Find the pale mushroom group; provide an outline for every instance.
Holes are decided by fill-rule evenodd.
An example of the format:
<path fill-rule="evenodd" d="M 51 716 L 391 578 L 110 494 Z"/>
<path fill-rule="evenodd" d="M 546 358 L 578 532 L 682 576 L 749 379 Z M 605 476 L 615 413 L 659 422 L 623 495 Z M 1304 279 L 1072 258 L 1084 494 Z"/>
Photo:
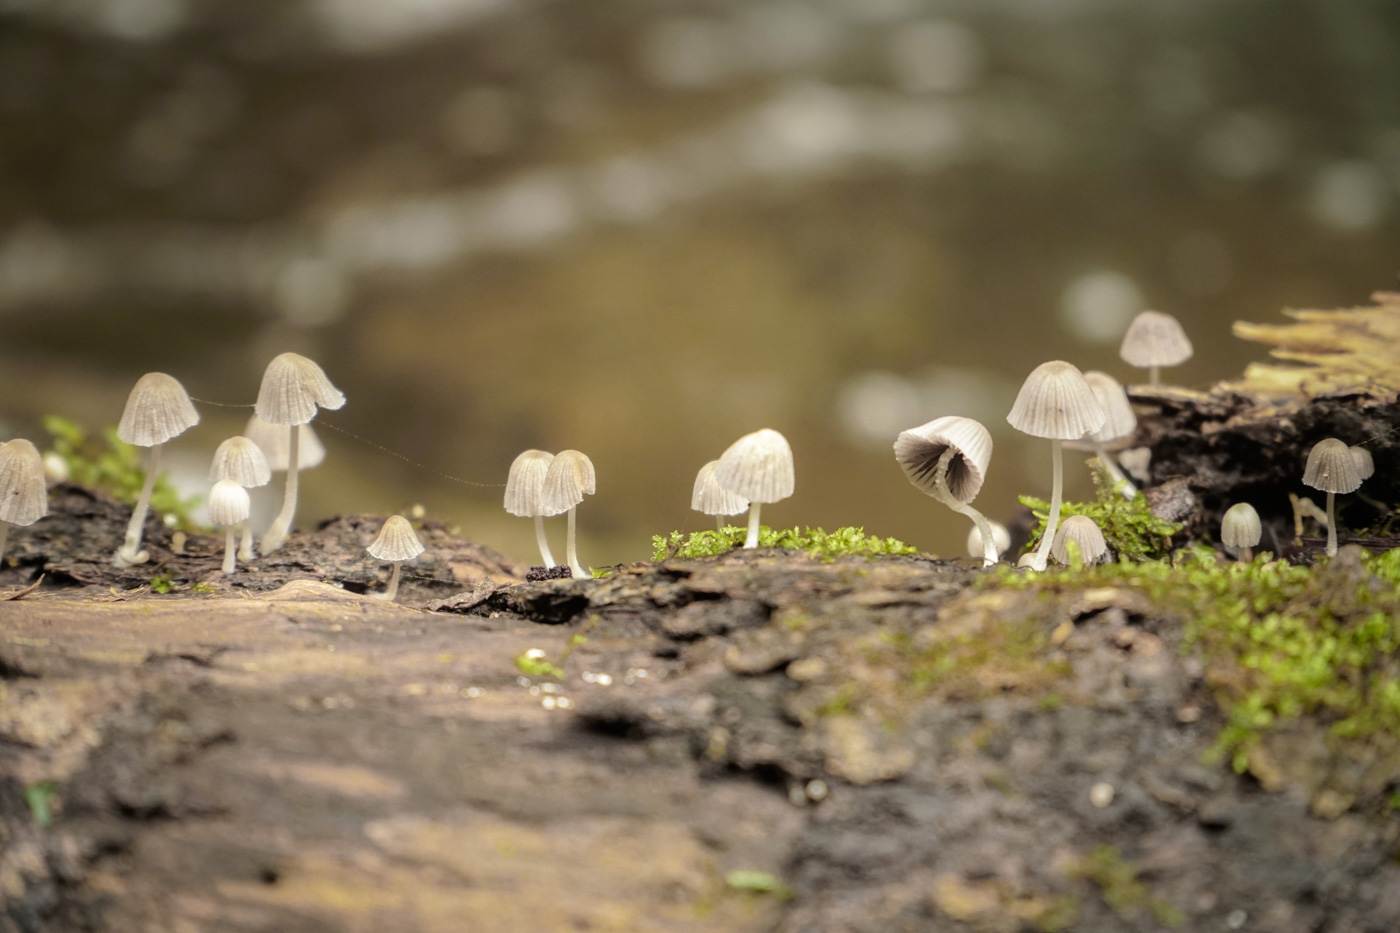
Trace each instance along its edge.
<path fill-rule="evenodd" d="M 596 494 L 596 472 L 590 459 L 578 450 L 566 450 L 556 454 L 531 449 L 520 453 L 511 464 L 505 490 L 504 503 L 506 511 L 515 516 L 534 518 L 537 542 L 546 570 L 556 565 L 545 534 L 544 518 L 567 513 L 566 559 L 572 576 L 578 578 L 589 575 L 577 556 L 575 510 L 585 496 Z"/>

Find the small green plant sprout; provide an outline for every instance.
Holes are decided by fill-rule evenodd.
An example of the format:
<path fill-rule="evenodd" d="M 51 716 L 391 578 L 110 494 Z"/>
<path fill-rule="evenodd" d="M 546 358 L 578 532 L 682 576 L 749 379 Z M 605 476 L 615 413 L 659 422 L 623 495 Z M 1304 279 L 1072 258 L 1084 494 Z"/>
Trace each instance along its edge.
<path fill-rule="evenodd" d="M 151 449 L 144 482 L 129 523 L 124 542 L 113 557 L 118 567 L 125 567 L 142 563 L 149 559 L 149 553 L 141 549 L 144 524 L 158 472 L 162 445 L 197 424 L 200 419 L 187 393 L 179 381 L 164 373 L 148 373 L 139 379 L 129 396 L 116 432 L 119 439 L 126 443 Z"/>
<path fill-rule="evenodd" d="M 733 891 L 757 895 L 767 895 L 780 900 L 791 900 L 794 896 L 792 888 L 772 873 L 754 870 L 732 870 L 725 875 L 725 884 Z"/>
<path fill-rule="evenodd" d="M 536 678 L 547 677 L 560 681 L 564 680 L 566 676 L 564 669 L 549 660 L 544 650 L 539 648 L 531 648 L 517 656 L 514 660 L 516 668 L 527 676 Z"/>
<path fill-rule="evenodd" d="M 1191 358 L 1194 349 L 1179 322 L 1171 315 L 1151 310 L 1147 310 L 1140 313 L 1131 323 L 1124 336 L 1120 349 L 1120 357 L 1131 366 L 1148 369 L 1149 384 L 1153 386 L 1159 385 L 1159 371 L 1161 367 L 1178 365 Z"/>
<path fill-rule="evenodd" d="M 556 515 L 567 512 L 566 556 L 574 578 L 582 579 L 590 576 L 577 557 L 575 509 L 585 496 L 596 493 L 596 474 L 591 460 L 578 450 L 565 450 L 556 455 L 549 465 L 544 478 L 541 502 L 545 515 Z"/>
<path fill-rule="evenodd" d="M 997 521 L 989 519 L 987 523 L 990 527 L 995 550 L 998 557 L 1009 549 L 1011 541 L 1009 531 L 1005 525 Z M 966 541 L 966 552 L 969 557 L 980 558 L 985 556 L 985 547 L 981 531 L 975 523 L 969 530 Z"/>
<path fill-rule="evenodd" d="M 287 477 L 283 505 L 271 525 L 262 537 L 261 548 L 263 555 L 273 553 L 283 545 L 292 526 L 297 507 L 300 433 L 297 427 L 313 420 L 319 408 L 334 410 L 345 405 L 345 396 L 333 385 L 315 362 L 299 354 L 288 352 L 275 357 L 265 370 L 255 408 L 258 417 L 273 426 L 285 426 L 288 440 Z"/>
<path fill-rule="evenodd" d="M 1335 494 L 1353 492 L 1361 485 L 1362 480 L 1350 448 L 1338 438 L 1327 438 L 1317 444 L 1310 451 L 1303 478 L 1304 484 L 1327 492 L 1326 515 L 1328 532 L 1326 556 L 1335 557 L 1338 547 L 1335 514 Z"/>
<path fill-rule="evenodd" d="M 1068 516 L 1058 529 L 1052 551 L 1052 556 L 1059 563 L 1078 570 L 1085 566 L 1099 563 L 1108 553 L 1108 546 L 1098 525 L 1086 515 Z"/>
<path fill-rule="evenodd" d="M 901 433 L 894 444 L 895 457 L 914 486 L 954 511 L 972 519 L 982 541 L 984 566 L 994 566 L 999 559 L 994 532 L 984 515 L 969 504 L 983 485 L 992 450 L 992 440 L 986 428 L 974 419 L 956 416 L 945 416 Z"/>
<path fill-rule="evenodd" d="M 249 494 L 245 488 L 232 479 L 220 479 L 212 485 L 207 504 L 210 519 L 212 523 L 225 529 L 226 547 L 222 570 L 225 575 L 232 575 L 236 570 L 237 551 L 236 542 L 236 532 L 238 527 L 248 522 L 251 506 Z"/>
<path fill-rule="evenodd" d="M 1262 528 L 1259 515 L 1252 505 L 1242 501 L 1230 507 L 1223 515 L 1221 527 L 1221 541 L 1226 548 L 1236 553 L 1239 563 L 1249 563 L 1252 559 L 1252 549 L 1258 545 L 1262 536 Z"/>
<path fill-rule="evenodd" d="M 521 517 L 533 518 L 538 545 L 543 563 L 547 569 L 556 565 L 550 550 L 545 532 L 544 519 L 548 513 L 544 510 L 543 497 L 544 482 L 550 465 L 555 458 L 554 454 L 545 451 L 531 449 L 523 452 L 517 456 L 510 467 L 504 497 L 504 505 L 507 513 Z"/>
<path fill-rule="evenodd" d="M 10 527 L 14 525 L 29 526 L 47 513 L 47 495 L 43 459 L 35 446 L 27 439 L 17 438 L 0 445 L 0 557 L 2 559 Z"/>
<path fill-rule="evenodd" d="M 374 541 L 365 550 L 376 559 L 394 563 L 389 584 L 385 592 L 374 597 L 387 601 L 395 601 L 400 580 L 402 563 L 415 558 L 424 552 L 425 548 L 417 536 L 408 520 L 403 515 L 392 515 L 385 522 Z"/>
<path fill-rule="evenodd" d="M 1065 446 L 1071 449 L 1093 451 L 1099 463 L 1112 479 L 1114 486 L 1129 502 L 1138 495 L 1137 488 L 1121 469 L 1108 449 L 1109 445 L 1121 443 L 1133 435 L 1137 427 L 1137 419 L 1123 386 L 1110 375 L 1099 371 L 1088 371 L 1083 374 L 1106 416 L 1104 427 L 1078 441 L 1067 441 Z"/>
<path fill-rule="evenodd" d="M 709 461 L 699 469 L 693 488 L 691 508 L 704 514 L 716 517 L 716 530 L 723 533 L 725 525 L 724 517 L 740 514 L 747 510 L 751 504 L 746 498 L 723 488 L 714 476 L 719 461 Z"/>
<path fill-rule="evenodd" d="M 1078 439 L 1101 429 L 1106 421 L 1106 415 L 1081 372 L 1070 363 L 1056 360 L 1041 364 L 1027 377 L 1007 418 L 1012 427 L 1027 434 L 1052 440 L 1052 490 L 1045 533 L 1037 550 L 1022 557 L 1020 564 L 1037 571 L 1045 570 L 1060 515 L 1063 474 L 1062 441 Z"/>
<path fill-rule="evenodd" d="M 266 485 L 271 479 L 271 468 L 263 451 L 255 442 L 244 436 L 235 436 L 223 441 L 216 450 L 211 466 L 209 479 L 215 483 L 228 479 L 246 489 Z M 254 559 L 250 521 L 244 520 L 238 552 L 238 559 L 247 562 Z"/>
<path fill-rule="evenodd" d="M 727 449 L 717 463 L 714 476 L 721 487 L 749 500 L 749 522 L 744 548 L 751 549 L 759 546 L 760 514 L 762 504 L 775 503 L 791 496 L 795 488 L 795 474 L 792 450 L 786 438 L 773 429 L 762 429 L 742 437 Z"/>

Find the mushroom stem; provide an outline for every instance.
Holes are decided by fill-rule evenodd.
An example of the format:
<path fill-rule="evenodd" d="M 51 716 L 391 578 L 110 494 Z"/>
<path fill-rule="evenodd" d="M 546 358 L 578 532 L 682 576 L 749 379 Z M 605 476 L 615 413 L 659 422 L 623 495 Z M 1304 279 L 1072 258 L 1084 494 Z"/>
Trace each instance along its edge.
<path fill-rule="evenodd" d="M 148 513 L 154 485 L 159 467 L 161 444 L 155 444 L 150 449 L 150 457 L 144 482 L 127 529 L 124 543 L 117 553 L 116 562 L 120 567 L 143 563 L 150 557 L 141 547 L 145 519 Z"/>
<path fill-rule="evenodd" d="M 570 508 L 568 512 L 567 527 L 567 556 L 573 577 L 581 579 L 589 575 L 579 562 L 576 549 L 575 518 L 576 508 Z"/>
<path fill-rule="evenodd" d="M 989 522 L 984 515 L 969 504 L 963 503 L 953 496 L 947 485 L 947 470 L 952 459 L 960 452 L 950 446 L 941 456 L 935 469 L 933 497 L 948 508 L 972 519 L 978 529 L 983 544 L 984 556 L 984 566 L 994 566 L 999 560 L 994 535 Z"/>
<path fill-rule="evenodd" d="M 391 602 L 395 600 L 397 595 L 397 591 L 399 586 L 402 564 L 398 561 L 394 562 L 390 580 L 386 589 L 383 593 L 375 594 L 374 598 Z"/>
<path fill-rule="evenodd" d="M 7 543 L 9 531 L 11 523 L 6 521 L 0 520 L 0 561 L 3 561 L 3 554 Z"/>
<path fill-rule="evenodd" d="M 548 568 L 555 566 L 555 562 L 548 544 L 545 532 L 544 519 L 543 515 L 536 515 L 534 518 L 537 540 L 544 566 Z"/>
<path fill-rule="evenodd" d="M 256 559 L 256 554 L 253 548 L 253 544 L 251 528 L 251 520 L 244 522 L 242 526 L 241 540 L 238 550 L 238 559 L 246 562 Z"/>
<path fill-rule="evenodd" d="M 1237 556 L 1237 561 L 1240 563 L 1249 563 L 1252 559 L 1252 548 L 1249 546 L 1242 546 L 1238 549 Z"/>
<path fill-rule="evenodd" d="M 1154 386 L 1158 386 L 1160 383 L 1160 367 L 1156 365 L 1149 366 L 1149 385 Z"/>
<path fill-rule="evenodd" d="M 1338 550 L 1338 543 L 1334 509 L 1335 493 L 1328 490 L 1327 495 L 1326 511 L 1328 531 L 1326 550 L 1327 557 L 1335 557 Z"/>
<path fill-rule="evenodd" d="M 1040 543 L 1028 564 L 1032 570 L 1045 571 L 1060 517 L 1063 478 L 1062 443 L 1059 438 L 1051 438 L 1053 463 L 1052 486 L 1052 495 L 1045 529 Z"/>
<path fill-rule="evenodd" d="M 226 530 L 226 549 L 223 563 L 222 570 L 225 575 L 232 575 L 236 570 L 236 559 L 237 555 L 235 537 L 235 526 L 229 526 Z"/>
<path fill-rule="evenodd" d="M 759 540 L 761 502 L 752 502 L 750 506 L 748 530 L 744 546 L 745 549 L 757 548 Z"/>
<path fill-rule="evenodd" d="M 1098 460 L 1113 482 L 1114 488 L 1119 490 L 1124 499 L 1128 501 L 1134 500 L 1138 493 L 1137 488 L 1116 463 L 1113 458 L 1101 444 L 1096 443 L 1095 448 Z"/>
<path fill-rule="evenodd" d="M 723 536 L 725 525 L 724 516 L 715 516 L 716 520 L 717 531 Z"/>
<path fill-rule="evenodd" d="M 299 442 L 300 431 L 298 425 L 290 425 L 288 429 L 290 433 L 288 466 L 284 500 L 281 510 L 263 536 L 261 544 L 262 554 L 267 555 L 279 549 L 284 543 L 292 524 L 297 505 L 298 486 Z"/>

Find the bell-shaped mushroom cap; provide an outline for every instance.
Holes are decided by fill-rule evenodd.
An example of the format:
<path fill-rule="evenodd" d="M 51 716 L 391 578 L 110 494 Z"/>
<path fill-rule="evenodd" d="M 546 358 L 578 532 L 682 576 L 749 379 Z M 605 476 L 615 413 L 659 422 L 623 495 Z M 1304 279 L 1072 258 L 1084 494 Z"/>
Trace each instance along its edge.
<path fill-rule="evenodd" d="M 1372 455 L 1368 449 L 1360 446 L 1351 446 L 1351 450 L 1360 479 L 1364 482 L 1374 474 L 1374 463 Z"/>
<path fill-rule="evenodd" d="M 1137 427 L 1137 419 L 1124 388 L 1115 378 L 1101 371 L 1088 371 L 1083 374 L 1105 414 L 1105 422 L 1102 428 L 1090 435 L 1093 441 L 1104 444 L 1123 439 L 1133 434 Z"/>
<path fill-rule="evenodd" d="M 254 413 L 245 428 L 244 435 L 261 449 L 272 471 L 286 471 L 290 464 L 290 439 L 287 426 L 269 424 Z M 324 462 L 326 451 L 310 424 L 300 424 L 298 428 L 298 470 L 302 471 L 314 468 Z"/>
<path fill-rule="evenodd" d="M 1221 540 L 1224 545 L 1233 548 L 1247 547 L 1252 548 L 1259 544 L 1262 534 L 1260 518 L 1253 506 L 1245 502 L 1240 502 L 1231 507 L 1223 514 L 1221 528 Z"/>
<path fill-rule="evenodd" d="M 1086 564 L 1096 563 L 1106 555 L 1108 548 L 1101 530 L 1091 518 L 1081 515 L 1067 517 L 1061 524 L 1055 536 L 1051 551 L 1052 556 L 1061 564 L 1071 564 L 1068 542 L 1074 542 L 1080 558 Z"/>
<path fill-rule="evenodd" d="M 375 540 L 365 550 L 376 559 L 394 562 L 410 560 L 422 553 L 425 549 L 408 520 L 400 515 L 393 515 L 386 520 Z"/>
<path fill-rule="evenodd" d="M 329 380 L 315 362 L 299 354 L 288 352 L 275 357 L 265 371 L 255 409 L 258 416 L 270 424 L 279 425 L 305 424 L 315 417 L 318 407 L 334 410 L 344 406 L 345 397 Z"/>
<path fill-rule="evenodd" d="M 554 454 L 545 451 L 531 449 L 523 452 L 516 457 L 510 468 L 505 491 L 504 503 L 507 513 L 522 517 L 534 517 L 558 513 L 546 513 L 543 507 L 543 495 L 544 481 L 550 465 L 554 459 Z"/>
<path fill-rule="evenodd" d="M 209 495 L 207 506 L 210 521 L 217 525 L 225 527 L 236 525 L 248 520 L 250 513 L 250 496 L 244 487 L 232 479 L 221 479 L 214 483 Z"/>
<path fill-rule="evenodd" d="M 950 448 L 955 452 L 947 467 L 947 486 L 954 498 L 963 503 L 971 502 L 977 495 L 984 481 L 992 450 L 992 439 L 986 428 L 974 419 L 957 416 L 944 416 L 916 428 L 901 432 L 894 445 L 895 456 L 912 484 L 928 495 L 934 494 L 935 475 L 939 460 Z"/>
<path fill-rule="evenodd" d="M 1025 380 L 1007 420 L 1017 430 L 1037 437 L 1073 440 L 1100 430 L 1106 421 L 1106 415 L 1082 373 L 1070 363 L 1056 360 L 1040 364 Z"/>
<path fill-rule="evenodd" d="M 47 494 L 43 458 L 33 444 L 25 439 L 17 438 L 0 445 L 0 520 L 11 524 L 25 526 L 32 524 L 47 513 Z"/>
<path fill-rule="evenodd" d="M 541 497 L 541 503 L 544 515 L 557 515 L 565 512 L 581 503 L 584 495 L 596 493 L 596 477 L 593 465 L 587 456 L 576 450 L 565 450 L 556 455 L 546 471 Z"/>
<path fill-rule="evenodd" d="M 1334 493 L 1349 493 L 1358 488 L 1362 482 L 1352 451 L 1343 441 L 1335 438 L 1327 438 L 1317 444 L 1310 451 L 1303 478 L 1304 485 Z"/>
<path fill-rule="evenodd" d="M 987 520 L 992 532 L 996 553 L 1000 555 L 1010 548 L 1010 533 L 1005 525 L 994 520 Z M 978 526 L 974 524 L 969 530 L 966 540 L 966 548 L 968 556 L 982 559 L 985 555 L 981 534 Z"/>
<path fill-rule="evenodd" d="M 746 498 L 723 488 L 714 477 L 719 460 L 707 462 L 698 472 L 693 488 L 691 509 L 713 516 L 727 516 L 740 514 L 749 508 L 750 504 Z"/>
<path fill-rule="evenodd" d="M 1156 366 L 1174 366 L 1186 361 L 1193 355 L 1193 348 L 1179 322 L 1171 315 L 1151 310 L 1147 310 L 1140 313 L 1131 323 L 1123 339 L 1120 349 L 1120 357 L 1130 365 L 1141 368 Z"/>
<path fill-rule="evenodd" d="M 130 394 L 117 429 L 117 437 L 127 443 L 144 447 L 149 447 L 164 443 L 199 423 L 200 417 L 180 381 L 164 373 L 148 373 L 139 379 Z"/>
<path fill-rule="evenodd" d="M 271 479 L 271 469 L 265 454 L 257 444 L 245 436 L 235 436 L 224 440 L 216 450 L 211 466 L 209 477 L 213 481 L 231 480 L 246 488 L 265 485 Z"/>
<path fill-rule="evenodd" d="M 721 487 L 756 503 L 773 503 L 791 496 L 796 486 L 792 451 L 784 435 L 772 429 L 762 429 L 744 436 L 730 446 L 716 463 L 715 478 Z"/>

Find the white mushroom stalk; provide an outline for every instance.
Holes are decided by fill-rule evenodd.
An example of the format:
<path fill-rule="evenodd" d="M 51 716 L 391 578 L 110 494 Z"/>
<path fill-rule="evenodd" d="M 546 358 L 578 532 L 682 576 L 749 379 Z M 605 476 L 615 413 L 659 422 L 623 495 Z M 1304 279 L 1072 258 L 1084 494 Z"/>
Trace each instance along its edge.
<path fill-rule="evenodd" d="M 183 386 L 175 378 L 163 373 L 149 373 L 140 378 L 130 393 L 117 430 L 118 438 L 127 443 L 151 449 L 143 486 L 133 510 L 123 544 L 114 555 L 114 561 L 120 568 L 146 562 L 150 554 L 141 548 L 144 526 L 159 469 L 161 445 L 199 423 L 199 416 Z"/>
<path fill-rule="evenodd" d="M 393 562 L 393 568 L 390 580 L 385 592 L 374 597 L 387 601 L 395 601 L 399 587 L 402 563 L 415 558 L 424 552 L 425 548 L 417 536 L 408 520 L 401 515 L 393 515 L 386 520 L 376 538 L 365 550 L 375 559 Z"/>
<path fill-rule="evenodd" d="M 795 472 L 791 447 L 781 433 L 771 429 L 762 429 L 741 438 L 729 447 L 717 462 L 714 478 L 723 489 L 749 500 L 749 524 L 744 547 L 749 550 L 758 546 L 761 523 L 761 505 L 776 502 L 792 496 L 795 486 Z"/>
<path fill-rule="evenodd" d="M 504 504 L 507 512 L 516 516 L 533 518 L 535 527 L 537 542 L 545 568 L 556 566 L 545 534 L 544 519 L 548 513 L 544 510 L 543 499 L 544 481 L 555 455 L 545 451 L 532 449 L 523 452 L 517 456 L 511 465 L 505 489 Z"/>
<path fill-rule="evenodd" d="M 251 506 L 250 498 L 246 489 L 235 480 L 225 478 L 214 482 L 209 495 L 207 506 L 211 522 L 225 529 L 226 544 L 222 572 L 226 575 L 232 575 L 236 570 L 237 562 L 236 530 L 248 522 Z"/>
<path fill-rule="evenodd" d="M 575 509 L 584 496 L 596 493 L 596 476 L 593 465 L 587 456 L 576 450 L 565 450 L 556 455 L 549 465 L 545 476 L 542 493 L 542 504 L 546 515 L 555 515 L 567 512 L 568 517 L 566 546 L 568 562 L 573 576 L 580 579 L 591 575 L 579 560 L 576 548 L 576 528 Z"/>
<path fill-rule="evenodd" d="M 1350 448 L 1341 439 L 1327 438 L 1317 444 L 1310 451 L 1303 479 L 1305 485 L 1327 492 L 1326 515 L 1328 531 L 1326 554 L 1330 557 L 1336 556 L 1338 544 L 1335 516 L 1335 494 L 1355 491 L 1363 482 L 1357 462 Z"/>
<path fill-rule="evenodd" d="M 25 439 L 17 438 L 0 444 L 0 558 L 3 556 L 10 528 L 15 525 L 28 526 L 47 514 L 47 494 L 43 458 L 33 444 Z"/>
<path fill-rule="evenodd" d="M 900 434 L 894 445 L 896 458 L 912 484 L 950 509 L 969 518 L 974 522 L 980 540 L 984 566 L 993 566 L 1000 560 L 996 535 L 987 517 L 970 505 L 983 484 L 992 449 L 991 437 L 985 427 L 973 419 L 955 416 L 945 416 Z"/>

